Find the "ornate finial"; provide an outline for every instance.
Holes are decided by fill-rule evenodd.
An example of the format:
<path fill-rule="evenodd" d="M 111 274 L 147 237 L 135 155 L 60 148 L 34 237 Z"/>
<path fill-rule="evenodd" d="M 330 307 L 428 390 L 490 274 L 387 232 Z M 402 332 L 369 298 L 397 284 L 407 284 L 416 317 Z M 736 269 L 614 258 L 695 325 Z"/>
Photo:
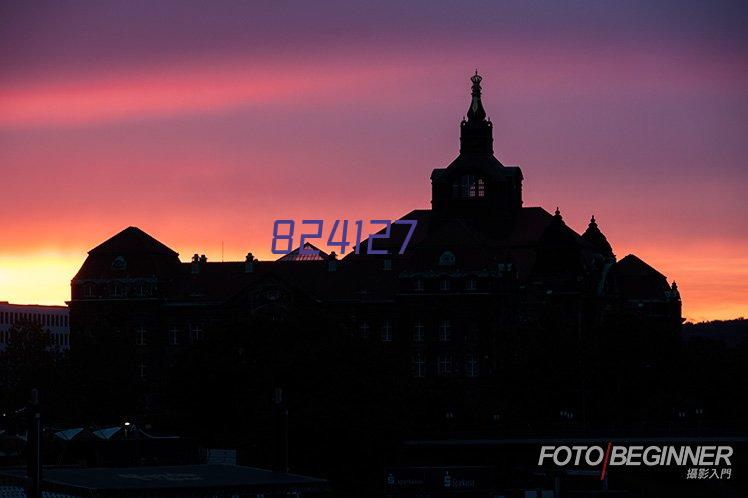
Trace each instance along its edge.
<path fill-rule="evenodd" d="M 475 74 L 470 79 L 472 83 L 471 96 L 472 98 L 470 107 L 467 113 L 467 121 L 472 122 L 478 121 L 481 122 L 485 120 L 486 114 L 481 101 L 481 88 L 480 84 L 483 78 L 478 73 L 476 68 Z"/>
<path fill-rule="evenodd" d="M 556 217 L 560 217 L 560 210 L 558 206 L 557 206 L 554 214 L 555 214 Z"/>

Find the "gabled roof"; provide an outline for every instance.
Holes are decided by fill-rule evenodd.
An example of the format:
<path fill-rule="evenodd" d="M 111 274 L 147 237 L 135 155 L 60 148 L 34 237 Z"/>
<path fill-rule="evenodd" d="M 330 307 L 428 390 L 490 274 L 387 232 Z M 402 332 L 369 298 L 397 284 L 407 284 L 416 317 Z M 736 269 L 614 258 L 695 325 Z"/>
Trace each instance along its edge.
<path fill-rule="evenodd" d="M 296 249 L 276 260 L 279 262 L 293 262 L 316 261 L 321 261 L 327 259 L 328 255 L 312 244 L 308 242 L 304 244 L 305 251 L 317 251 L 317 254 L 300 254 L 300 248 Z"/>
<path fill-rule="evenodd" d="M 609 289 L 627 299 L 662 299 L 667 297 L 670 287 L 665 276 L 633 254 L 629 254 L 613 266 L 608 274 Z"/>
<path fill-rule="evenodd" d="M 138 253 L 145 254 L 179 255 L 176 252 L 143 231 L 136 227 L 130 226 L 89 251 L 88 254 L 109 254 L 113 255 Z"/>
<path fill-rule="evenodd" d="M 618 262 L 615 266 L 615 273 L 620 276 L 653 276 L 665 279 L 665 276 L 651 266 L 633 254 L 629 254 Z"/>

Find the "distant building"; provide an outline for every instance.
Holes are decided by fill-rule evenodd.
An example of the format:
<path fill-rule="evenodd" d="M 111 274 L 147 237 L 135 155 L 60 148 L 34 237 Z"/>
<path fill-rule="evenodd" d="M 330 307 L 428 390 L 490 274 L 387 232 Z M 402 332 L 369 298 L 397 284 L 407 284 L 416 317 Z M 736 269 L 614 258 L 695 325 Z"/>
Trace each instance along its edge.
<path fill-rule="evenodd" d="M 10 339 L 9 332 L 14 324 L 25 321 L 38 324 L 51 336 L 52 346 L 63 351 L 68 350 L 70 346 L 70 334 L 69 311 L 67 306 L 28 305 L 13 304 L 3 301 L 0 305 L 0 350 L 5 350 Z"/>
<path fill-rule="evenodd" d="M 299 497 L 328 492 L 327 481 L 317 478 L 242 466 L 213 464 L 209 465 L 188 465 L 153 467 L 91 468 L 44 468 L 42 483 L 43 496 L 66 498 L 87 497 L 103 498 L 108 497 L 130 497 L 134 498 L 151 497 L 182 497 L 203 498 L 226 497 Z M 24 486 L 27 471 L 18 469 L 5 469 L 0 472 L 0 497 L 25 497 Z"/>

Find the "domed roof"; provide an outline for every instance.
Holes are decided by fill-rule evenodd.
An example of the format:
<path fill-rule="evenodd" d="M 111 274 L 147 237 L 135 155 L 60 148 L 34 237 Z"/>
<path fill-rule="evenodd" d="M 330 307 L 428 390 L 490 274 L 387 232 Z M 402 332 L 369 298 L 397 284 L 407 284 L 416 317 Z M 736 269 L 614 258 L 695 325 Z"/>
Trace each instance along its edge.
<path fill-rule="evenodd" d="M 603 256 L 613 258 L 615 257 L 612 248 L 604 234 L 600 230 L 593 215 L 588 226 L 587 230 L 583 233 L 582 237 L 600 252 Z"/>

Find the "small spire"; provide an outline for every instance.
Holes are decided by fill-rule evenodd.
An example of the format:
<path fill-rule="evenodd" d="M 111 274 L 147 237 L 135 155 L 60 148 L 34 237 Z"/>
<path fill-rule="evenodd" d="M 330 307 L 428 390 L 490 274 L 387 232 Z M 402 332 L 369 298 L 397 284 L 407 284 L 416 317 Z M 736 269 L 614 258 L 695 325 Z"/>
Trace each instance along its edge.
<path fill-rule="evenodd" d="M 596 222 L 595 216 L 592 214 L 588 227 L 582 236 L 586 240 L 590 243 L 604 256 L 608 258 L 613 258 L 614 256 L 610 244 L 604 234 L 600 230 Z"/>
<path fill-rule="evenodd" d="M 678 287 L 675 281 L 673 281 L 670 292 L 670 296 L 676 300 L 680 300 L 681 297 L 679 292 Z"/>
<path fill-rule="evenodd" d="M 554 214 L 555 216 L 561 218 L 560 210 L 558 206 L 557 206 Z"/>

